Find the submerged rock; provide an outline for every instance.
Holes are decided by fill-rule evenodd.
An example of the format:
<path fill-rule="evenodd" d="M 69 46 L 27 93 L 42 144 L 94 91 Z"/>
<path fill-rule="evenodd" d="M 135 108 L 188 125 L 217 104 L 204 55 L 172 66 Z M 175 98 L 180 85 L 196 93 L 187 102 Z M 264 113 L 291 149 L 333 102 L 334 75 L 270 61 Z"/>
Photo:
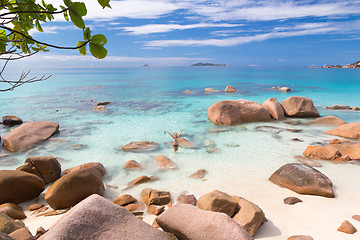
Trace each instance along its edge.
<path fill-rule="evenodd" d="M 3 125 L 13 126 L 18 125 L 23 123 L 23 120 L 20 118 L 14 115 L 7 115 L 2 117 L 2 121 Z"/>
<path fill-rule="evenodd" d="M 312 124 L 327 125 L 341 125 L 346 124 L 346 122 L 339 118 L 332 116 L 327 116 L 325 117 L 319 118 L 308 123 L 308 124 Z"/>
<path fill-rule="evenodd" d="M 226 193 L 216 190 L 202 196 L 198 199 L 198 207 L 203 210 L 218 212 L 222 212 L 226 214 L 231 217 L 233 216 L 236 211 L 237 210 L 238 210 L 239 205 L 231 196 Z"/>
<path fill-rule="evenodd" d="M 11 170 L 0 170 L 0 204 L 5 203 L 13 203 L 18 204 L 32 199 L 40 195 L 44 188 L 45 183 L 43 179 L 33 174 L 21 171 Z"/>
<path fill-rule="evenodd" d="M 129 185 L 130 186 L 138 185 L 144 183 L 151 182 L 159 180 L 159 178 L 154 176 L 150 176 L 150 177 L 143 175 L 131 181 Z"/>
<path fill-rule="evenodd" d="M 89 196 L 93 194 L 98 194 L 102 195 L 104 188 L 102 181 L 102 175 L 99 171 L 94 168 L 84 168 L 69 173 L 65 175 L 56 181 L 47 191 L 44 198 L 47 203 L 55 210 L 60 209 L 73 207 L 78 203 Z"/>
<path fill-rule="evenodd" d="M 55 122 L 39 121 L 29 122 L 22 125 L 16 128 L 6 135 L 3 139 L 3 144 L 6 149 L 12 152 L 20 152 L 30 148 L 44 141 L 53 135 L 57 132 L 59 128 L 59 124 Z"/>
<path fill-rule="evenodd" d="M 239 212 L 237 213 L 233 216 L 233 220 L 240 224 L 240 226 L 244 228 L 244 230 L 248 232 L 250 236 L 253 236 L 259 228 L 266 220 L 265 215 L 261 208 L 255 204 L 241 197 L 236 196 L 232 196 L 233 199 L 239 204 L 240 208 Z"/>
<path fill-rule="evenodd" d="M 343 137 L 353 139 L 359 139 L 360 137 L 360 122 L 352 122 L 354 123 L 346 124 L 342 125 L 336 128 L 325 132 L 327 134 Z"/>
<path fill-rule="evenodd" d="M 178 142 L 180 146 L 180 147 L 188 149 L 194 149 L 198 148 L 197 144 L 193 143 L 195 142 L 190 141 L 183 137 L 181 137 L 178 141 Z"/>
<path fill-rule="evenodd" d="M 88 239 L 90 235 L 93 240 L 111 239 L 114 240 L 132 239 L 155 240 L 176 240 L 176 238 L 171 234 L 157 230 L 157 229 L 140 220 L 135 216 L 123 208 L 112 203 L 99 195 L 94 194 L 84 200 L 78 204 L 51 226 L 47 232 L 38 239 L 43 240 Z"/>
<path fill-rule="evenodd" d="M 284 187 L 289 189 L 300 194 L 315 195 L 327 197 L 331 198 L 335 197 L 332 187 L 332 183 L 330 179 L 323 174 L 317 170 L 309 166 L 303 164 L 297 163 L 290 163 L 282 166 L 274 173 L 270 176 L 269 180 L 275 184 L 279 185 L 280 187 Z"/>
<path fill-rule="evenodd" d="M 225 89 L 224 91 L 228 93 L 237 92 L 237 89 L 235 87 L 228 85 Z"/>
<path fill-rule="evenodd" d="M 157 149 L 161 146 L 158 143 L 150 141 L 141 141 L 139 142 L 129 142 L 131 143 L 124 145 L 125 146 L 121 147 L 121 150 L 125 151 L 134 152 L 149 152 L 159 150 Z"/>
<path fill-rule="evenodd" d="M 174 162 L 164 155 L 160 155 L 155 158 L 155 164 L 158 166 L 159 170 L 165 170 L 178 169 L 178 167 Z"/>
<path fill-rule="evenodd" d="M 269 112 L 272 118 L 273 118 L 276 120 L 284 120 L 285 118 L 284 110 L 283 109 L 281 105 L 278 101 L 277 99 L 272 97 L 273 98 L 270 98 L 263 103 L 263 105 Z"/>
<path fill-rule="evenodd" d="M 203 179 L 206 173 L 206 170 L 204 169 L 200 169 L 194 173 L 190 175 L 189 174 L 189 178 L 194 178 Z"/>
<path fill-rule="evenodd" d="M 300 163 L 313 167 L 322 167 L 322 164 L 319 163 L 307 157 L 302 156 L 298 155 L 294 156 L 294 158 L 298 160 Z"/>
<path fill-rule="evenodd" d="M 319 117 L 320 115 L 316 108 L 315 107 L 312 100 L 310 98 L 302 97 L 292 96 L 282 101 L 281 104 L 284 110 L 285 115 L 289 117 L 295 117 L 304 118 L 309 117 L 313 118 L 315 117 Z"/>
<path fill-rule="evenodd" d="M 190 94 L 193 93 L 189 90 L 187 90 L 182 93 L 186 94 Z"/>
<path fill-rule="evenodd" d="M 134 160 L 130 160 L 128 161 L 127 161 L 123 167 L 124 169 L 131 170 L 139 170 L 143 168 L 143 166 Z"/>
<path fill-rule="evenodd" d="M 226 214 L 216 212 L 204 211 L 188 204 L 179 204 L 167 210 L 155 219 L 157 223 L 164 231 L 173 233 L 178 239 L 197 240 L 207 240 L 211 239 L 222 240 L 250 240 L 252 239 L 246 231 Z"/>

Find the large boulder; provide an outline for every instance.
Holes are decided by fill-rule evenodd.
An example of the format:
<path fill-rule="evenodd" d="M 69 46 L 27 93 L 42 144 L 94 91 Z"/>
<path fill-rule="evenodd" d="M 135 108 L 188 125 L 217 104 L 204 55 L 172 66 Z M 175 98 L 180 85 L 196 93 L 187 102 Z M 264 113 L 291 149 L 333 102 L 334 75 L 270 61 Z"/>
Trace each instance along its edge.
<path fill-rule="evenodd" d="M 198 199 L 198 207 L 203 210 L 218 212 L 222 212 L 232 217 L 238 209 L 239 207 L 238 203 L 229 195 L 226 193 L 216 190 L 202 196 Z"/>
<path fill-rule="evenodd" d="M 285 116 L 284 111 L 281 105 L 276 98 L 272 97 L 273 98 L 270 98 L 263 103 L 263 105 L 269 112 L 272 118 L 273 118 L 276 120 L 281 120 L 285 119 Z"/>
<path fill-rule="evenodd" d="M 206 211 L 200 209 L 188 204 L 179 204 L 167 210 L 156 218 L 156 222 L 164 231 L 172 233 L 179 239 L 186 240 L 207 240 L 211 239 L 222 240 L 252 240 L 252 237 L 237 223 L 227 215 L 223 213 Z"/>
<path fill-rule="evenodd" d="M 164 205 L 168 204 L 171 200 L 171 197 L 169 192 L 165 191 L 161 191 L 153 189 L 147 188 L 145 189 L 143 189 L 141 193 L 141 202 L 144 204 L 148 206 L 151 205 Z"/>
<path fill-rule="evenodd" d="M 319 118 L 312 121 L 307 124 L 311 124 L 328 125 L 341 125 L 346 124 L 346 122 L 339 118 L 334 116 L 328 116 L 320 118 Z"/>
<path fill-rule="evenodd" d="M 22 208 L 12 203 L 5 203 L 0 205 L 0 212 L 4 213 L 10 217 L 14 219 L 19 219 L 19 220 L 27 218 L 22 209 Z"/>
<path fill-rule="evenodd" d="M 81 169 L 90 168 L 94 168 L 98 170 L 101 174 L 103 177 L 106 173 L 106 171 L 104 165 L 99 162 L 90 162 L 68 169 L 64 170 L 64 174 L 67 174 L 75 171 Z"/>
<path fill-rule="evenodd" d="M 233 196 L 233 199 L 240 205 L 240 209 L 238 213 L 237 212 L 233 218 L 233 220 L 234 220 L 242 226 L 249 234 L 249 235 L 253 236 L 258 229 L 265 221 L 265 215 L 261 208 L 255 204 L 243 198 L 237 196 Z"/>
<path fill-rule="evenodd" d="M 6 135 L 3 139 L 3 144 L 6 149 L 12 152 L 18 152 L 23 151 L 36 145 L 44 141 L 53 135 L 57 132 L 59 128 L 59 124 L 55 122 L 41 121 L 35 121 L 33 122 L 29 122 L 22 125 L 16 128 Z"/>
<path fill-rule="evenodd" d="M 117 205 L 98 195 L 92 195 L 87 198 L 78 204 L 52 225 L 46 233 L 39 238 L 39 240 L 67 240 L 72 239 L 83 240 L 87 239 L 98 240 L 108 239 L 115 240 L 133 239 L 152 240 L 177 240 L 172 234 L 158 230 L 139 219 L 124 208 Z"/>
<path fill-rule="evenodd" d="M 270 121 L 271 119 L 269 112 L 261 104 L 241 99 L 237 100 L 238 101 L 232 100 L 228 100 L 220 101 L 214 104 L 208 108 L 208 117 L 210 121 L 217 125 L 234 125 L 247 122 L 261 122 Z"/>
<path fill-rule="evenodd" d="M 300 194 L 315 195 L 327 197 L 331 198 L 335 197 L 332 187 L 332 183 L 330 179 L 323 174 L 317 170 L 307 165 L 302 164 L 298 163 L 290 163 L 282 166 L 275 172 L 270 176 L 269 180 L 275 184 L 279 185 L 280 187 L 284 187 L 289 189 Z"/>
<path fill-rule="evenodd" d="M 41 192 L 43 192 L 45 183 L 42 179 L 35 175 L 26 172 L 13 170 L 0 170 L 0 204 L 5 203 L 13 203 L 18 204 L 32 199 L 40 195 Z"/>
<path fill-rule="evenodd" d="M 45 201 L 54 209 L 58 209 L 69 208 L 74 206 L 81 201 L 89 196 L 93 194 L 102 194 L 104 189 L 102 181 L 102 177 L 101 172 L 94 168 L 83 168 L 65 175 L 56 181 L 47 191 L 45 195 Z"/>
<path fill-rule="evenodd" d="M 313 146 L 308 146 L 304 152 L 302 153 L 306 156 L 310 158 L 316 159 L 331 160 L 335 157 L 339 155 L 339 153 L 343 156 L 347 155 L 352 159 L 360 160 L 360 143 L 350 142 L 352 143 L 332 144 L 324 146 L 319 145 Z"/>
<path fill-rule="evenodd" d="M 138 142 L 131 142 L 121 147 L 121 150 L 131 152 L 147 152 L 156 151 L 160 146 L 158 143 L 150 141 L 142 141 Z"/>
<path fill-rule="evenodd" d="M 353 139 L 359 139 L 360 137 L 360 122 L 353 122 L 355 123 L 345 124 L 340 126 L 336 128 L 325 132 L 327 134 L 343 137 Z"/>
<path fill-rule="evenodd" d="M 22 228 L 21 228 L 17 230 L 16 230 L 10 234 L 9 233 L 9 237 L 11 237 L 15 240 L 32 240 L 36 239 L 36 238 L 32 236 L 31 232 L 25 227 L 24 227 Z"/>
<path fill-rule="evenodd" d="M 23 123 L 23 120 L 20 118 L 14 115 L 5 115 L 7 116 L 3 116 L 2 119 L 3 125 L 14 126 L 14 125 L 18 125 Z"/>
<path fill-rule="evenodd" d="M 302 97 L 292 96 L 282 101 L 281 104 L 284 110 L 286 116 L 291 117 L 304 118 L 309 117 L 313 118 L 321 116 L 315 107 L 312 100 L 310 98 Z"/>
<path fill-rule="evenodd" d="M 55 157 L 49 156 L 37 156 L 35 157 L 30 157 L 26 159 L 25 164 L 17 168 L 16 170 L 24 171 L 30 173 L 34 174 L 40 177 L 44 180 L 46 184 L 51 182 L 59 178 L 61 174 L 61 166 L 57 159 Z"/>
<path fill-rule="evenodd" d="M 25 225 L 20 221 L 16 221 L 10 217 L 5 214 L 0 212 L 0 232 L 5 234 L 9 234 L 13 232 L 18 229 L 23 228 Z"/>

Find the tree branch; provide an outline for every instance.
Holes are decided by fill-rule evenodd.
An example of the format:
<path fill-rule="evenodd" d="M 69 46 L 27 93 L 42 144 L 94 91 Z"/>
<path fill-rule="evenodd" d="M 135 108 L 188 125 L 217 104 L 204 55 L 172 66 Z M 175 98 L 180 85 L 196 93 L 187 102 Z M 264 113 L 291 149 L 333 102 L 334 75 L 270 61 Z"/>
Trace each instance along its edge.
<path fill-rule="evenodd" d="M 1 14 L 0 13 L 0 18 L 7 15 L 17 14 L 30 13 L 36 13 L 51 14 L 59 14 L 64 12 L 70 9 L 68 8 L 66 8 L 60 11 L 51 12 L 45 11 L 23 11 L 13 12 L 9 12 Z"/>

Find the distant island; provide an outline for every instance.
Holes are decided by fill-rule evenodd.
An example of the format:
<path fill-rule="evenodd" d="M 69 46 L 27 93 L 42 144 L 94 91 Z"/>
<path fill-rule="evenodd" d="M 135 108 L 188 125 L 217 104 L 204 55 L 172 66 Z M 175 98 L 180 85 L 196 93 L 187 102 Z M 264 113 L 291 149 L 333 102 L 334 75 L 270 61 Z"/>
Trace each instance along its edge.
<path fill-rule="evenodd" d="M 144 67 L 150 67 L 150 65 L 146 64 L 144 65 L 142 66 Z"/>
<path fill-rule="evenodd" d="M 204 67 L 202 66 L 210 67 L 208 66 L 213 67 L 228 67 L 231 65 L 225 64 L 220 64 L 204 63 L 200 62 L 198 63 L 190 65 L 193 67 Z"/>
<path fill-rule="evenodd" d="M 309 67 L 312 68 L 360 68 L 360 61 L 353 63 L 349 63 L 344 66 L 338 65 L 325 65 L 322 67 Z"/>

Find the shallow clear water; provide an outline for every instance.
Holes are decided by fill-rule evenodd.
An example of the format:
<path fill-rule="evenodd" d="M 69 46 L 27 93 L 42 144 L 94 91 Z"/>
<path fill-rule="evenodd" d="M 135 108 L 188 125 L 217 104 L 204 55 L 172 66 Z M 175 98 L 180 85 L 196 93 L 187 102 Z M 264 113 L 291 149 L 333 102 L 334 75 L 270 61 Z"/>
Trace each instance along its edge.
<path fill-rule="evenodd" d="M 82 163 L 95 161 L 103 163 L 109 173 L 103 182 L 120 188 L 107 190 L 107 198 L 117 197 L 130 181 L 141 175 L 154 175 L 160 178 L 158 182 L 144 184 L 125 191 L 137 196 L 145 186 L 170 191 L 175 197 L 183 191 L 193 192 L 198 196 L 214 189 L 221 190 L 248 198 L 267 210 L 280 234 L 268 225 L 274 236 L 260 233 L 261 238 L 276 239 L 289 233 L 280 228 L 288 221 L 276 222 L 276 214 L 271 209 L 277 204 L 272 193 L 275 191 L 282 195 L 288 194 L 297 195 L 285 189 L 281 189 L 267 181 L 268 177 L 283 164 L 296 161 L 293 157 L 301 154 L 309 144 L 333 138 L 322 133 L 332 127 L 301 125 L 294 126 L 279 122 L 245 124 L 233 127 L 221 127 L 213 125 L 207 118 L 207 107 L 220 100 L 241 98 L 261 103 L 271 97 L 275 97 L 280 101 L 292 95 L 310 97 L 322 116 L 333 115 L 349 122 L 360 121 L 360 111 L 343 111 L 325 110 L 324 107 L 335 104 L 344 104 L 360 107 L 360 70 L 356 69 L 257 68 L 187 68 L 130 68 L 108 69 L 71 69 L 37 70 L 38 73 L 53 74 L 52 78 L 44 82 L 26 85 L 12 92 L 1 93 L 0 114 L 5 115 L 12 114 L 20 117 L 25 121 L 46 120 L 59 122 L 61 133 L 36 148 L 32 153 L 11 154 L 19 161 L 0 166 L 0 169 L 13 169 L 23 163 L 27 156 L 50 155 L 62 158 L 61 164 L 64 169 L 78 165 Z M 336 165 L 321 161 L 324 166 L 321 170 L 331 177 L 337 187 L 359 181 L 358 173 L 360 166 L 350 165 Z M 181 149 L 175 154 L 169 144 L 172 140 L 163 130 L 178 131 L 184 128 L 184 137 L 198 144 L 198 149 Z M 159 151 L 149 153 L 126 153 L 118 149 L 131 141 L 155 141 L 162 145 Z M 160 154 L 166 155 L 178 165 L 180 169 L 159 173 L 153 164 L 154 157 Z M 274 132 L 266 132 L 254 131 L 255 127 L 263 125 L 290 128 L 303 129 L 298 134 L 286 131 Z M 121 168 L 130 158 L 146 165 L 146 170 L 129 172 Z M 209 87 L 223 91 L 228 84 L 238 88 L 238 93 L 205 93 L 204 88 Z M 207 169 L 206 181 L 187 178 L 190 174 L 201 168 Z M 94 103 L 101 101 L 111 101 L 105 113 L 93 111 Z M 208 153 L 205 144 L 211 141 L 220 149 L 220 153 Z M 270 89 L 274 86 L 289 86 L 293 91 L 286 93 Z M 12 129 L 0 126 L 0 135 L 3 136 Z M 83 148 L 74 151 L 74 144 L 82 144 Z M 294 142 L 291 138 L 299 138 L 304 142 Z M 193 94 L 182 94 L 186 90 L 191 90 Z M 8 76 L 16 76 L 15 72 L 10 72 Z M 343 178 L 343 173 L 347 173 L 347 179 Z M 336 191 L 344 191 L 345 187 Z M 279 204 L 283 205 L 279 196 Z"/>

